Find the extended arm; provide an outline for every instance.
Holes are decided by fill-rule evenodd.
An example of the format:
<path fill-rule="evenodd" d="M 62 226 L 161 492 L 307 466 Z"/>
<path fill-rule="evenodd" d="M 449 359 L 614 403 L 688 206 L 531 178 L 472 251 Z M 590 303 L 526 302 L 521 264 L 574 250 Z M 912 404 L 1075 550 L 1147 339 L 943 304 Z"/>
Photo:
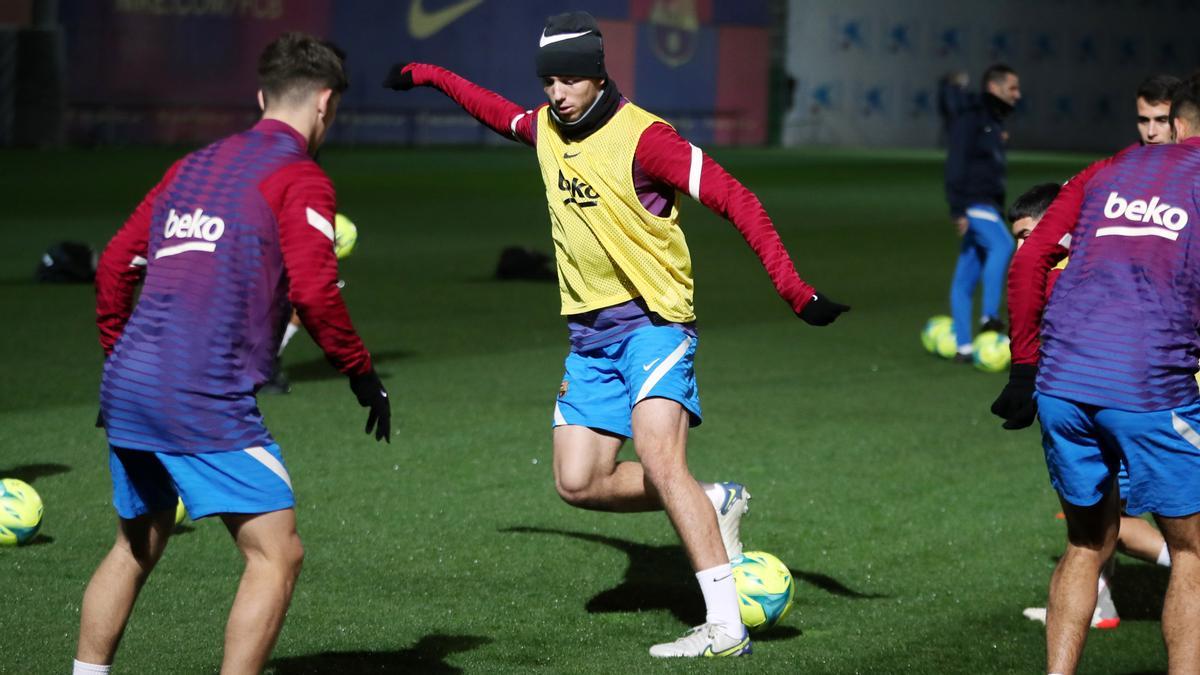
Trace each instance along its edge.
<path fill-rule="evenodd" d="M 148 242 L 154 203 L 161 193 L 174 177 L 180 164 L 176 162 L 153 189 L 147 194 L 105 248 L 98 262 L 95 282 L 96 298 L 96 319 L 102 348 L 106 356 L 111 353 L 132 313 L 136 288 L 143 278 L 147 264 Z"/>
<path fill-rule="evenodd" d="M 500 135 L 533 146 L 535 142 L 535 116 L 531 110 L 526 110 L 496 93 L 477 85 L 446 69 L 435 65 L 416 63 L 395 64 L 384 82 L 385 87 L 397 90 L 407 90 L 417 86 L 429 86 L 437 89 L 459 104 L 473 117 Z"/>
<path fill-rule="evenodd" d="M 653 124 L 639 138 L 634 162 L 651 178 L 688 194 L 714 212 L 733 223 L 760 260 L 780 296 L 805 320 L 816 325 L 824 325 L 833 321 L 838 314 L 849 309 L 820 296 L 813 287 L 800 278 L 771 220 L 756 196 L 698 148 L 690 144 L 667 124 Z"/>
<path fill-rule="evenodd" d="M 335 214 L 335 199 L 332 184 L 314 162 L 299 162 L 280 169 L 261 184 L 260 190 L 275 212 L 279 230 L 281 250 L 289 285 L 289 298 L 306 329 L 334 367 L 350 378 L 351 387 L 362 406 L 371 408 L 366 429 L 368 434 L 375 432 L 376 438 L 390 440 L 390 405 L 386 392 L 372 366 L 371 358 L 352 324 L 337 284 L 337 262 L 333 247 Z"/>

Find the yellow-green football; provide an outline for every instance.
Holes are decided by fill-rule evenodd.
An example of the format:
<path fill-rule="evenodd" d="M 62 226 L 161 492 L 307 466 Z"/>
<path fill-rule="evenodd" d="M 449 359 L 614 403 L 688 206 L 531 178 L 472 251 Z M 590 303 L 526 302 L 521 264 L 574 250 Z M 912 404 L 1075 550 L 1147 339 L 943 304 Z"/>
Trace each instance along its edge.
<path fill-rule="evenodd" d="M 181 498 L 177 502 L 175 517 L 175 526 L 177 527 L 182 524 L 184 520 L 188 517 L 187 511 Z"/>
<path fill-rule="evenodd" d="M 979 334 L 973 342 L 974 349 L 973 356 L 973 362 L 976 368 L 985 372 L 995 373 L 1007 370 L 1011 362 L 1010 341 L 1008 337 L 995 331 L 986 331 Z"/>
<path fill-rule="evenodd" d="M 18 479 L 7 478 L 0 481 L 0 545 L 13 546 L 27 543 L 35 537 L 41 526 L 43 515 L 43 503 L 39 495 L 30 485 Z"/>
<path fill-rule="evenodd" d="M 949 358 L 956 352 L 957 344 L 953 346 L 948 354 L 943 354 L 939 347 L 947 335 L 951 336 L 949 342 L 955 343 L 952 318 L 945 315 L 937 315 L 927 320 L 921 332 L 921 342 L 927 352 Z"/>
<path fill-rule="evenodd" d="M 337 259 L 343 259 L 349 256 L 353 251 L 357 241 L 358 233 L 357 228 L 353 221 L 340 212 L 335 215 L 334 240 L 334 249 Z"/>
<path fill-rule="evenodd" d="M 761 551 L 744 552 L 742 558 L 734 563 L 732 569 L 738 594 L 740 613 L 743 622 L 751 632 L 761 631 L 775 625 L 788 614 L 792 606 L 795 588 L 792 576 L 787 566 L 775 556 Z"/>

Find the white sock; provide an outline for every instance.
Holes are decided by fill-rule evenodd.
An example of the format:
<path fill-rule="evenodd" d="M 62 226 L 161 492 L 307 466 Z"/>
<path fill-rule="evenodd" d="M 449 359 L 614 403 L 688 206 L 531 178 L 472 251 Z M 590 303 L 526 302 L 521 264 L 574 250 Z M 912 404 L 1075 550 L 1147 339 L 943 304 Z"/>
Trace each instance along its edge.
<path fill-rule="evenodd" d="M 720 484 L 714 483 L 708 483 L 700 482 L 699 484 L 714 507 L 714 509 L 719 510 L 723 504 L 725 499 L 725 490 Z"/>
<path fill-rule="evenodd" d="M 286 327 L 276 356 L 281 356 L 284 350 L 291 339 L 298 331 L 298 327 L 296 324 L 289 322 Z"/>
<path fill-rule="evenodd" d="M 956 353 L 960 355 L 969 355 L 973 354 L 973 345 L 969 344 L 967 345 L 963 345 L 958 347 Z"/>
<path fill-rule="evenodd" d="M 73 675 L 107 675 L 111 673 L 112 665 L 100 665 L 85 663 L 74 659 L 73 671 Z"/>
<path fill-rule="evenodd" d="M 726 563 L 696 573 L 706 605 L 706 622 L 720 626 L 725 633 L 731 636 L 739 637 L 743 634 L 744 628 L 741 620 L 736 588 L 730 564 Z"/>
<path fill-rule="evenodd" d="M 1163 546 L 1157 558 L 1156 563 L 1161 566 L 1167 567 L 1171 567 L 1171 558 L 1167 544 L 1164 542 Z"/>
<path fill-rule="evenodd" d="M 1107 573 L 1101 572 L 1098 579 L 1098 594 L 1102 594 L 1108 587 Z"/>

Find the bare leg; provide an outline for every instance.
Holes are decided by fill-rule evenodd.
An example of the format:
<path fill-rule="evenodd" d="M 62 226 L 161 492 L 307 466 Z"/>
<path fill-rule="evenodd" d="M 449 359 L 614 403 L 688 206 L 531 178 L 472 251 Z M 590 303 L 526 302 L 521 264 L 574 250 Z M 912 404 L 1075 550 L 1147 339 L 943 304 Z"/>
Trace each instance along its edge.
<path fill-rule="evenodd" d="M 623 443 L 623 438 L 578 425 L 567 425 L 554 428 L 554 472 L 557 491 L 563 500 L 576 507 L 594 510 L 616 512 L 640 512 L 661 510 L 662 506 L 657 493 L 646 483 L 642 465 L 636 462 L 616 462 L 616 457 Z"/>
<path fill-rule="evenodd" d="M 274 646 L 286 615 L 293 589 L 301 568 L 304 552 L 295 527 L 295 514 L 293 508 L 261 514 L 239 515 L 224 515 L 223 519 L 245 560 L 246 564 L 226 628 L 224 657 L 221 670 L 222 675 L 261 673 Z"/>
<path fill-rule="evenodd" d="M 1096 505 L 1080 508 L 1060 499 L 1068 525 L 1068 541 L 1065 554 L 1060 560 L 1052 577 L 1047 612 L 1047 667 L 1049 673 L 1075 673 L 1086 639 L 1096 604 L 1098 582 L 1100 570 L 1113 553 L 1119 526 L 1119 506 L 1116 489 L 1114 484 L 1108 494 Z"/>
<path fill-rule="evenodd" d="M 1162 628 L 1168 652 L 1169 673 L 1174 674 L 1195 673 L 1200 671 L 1200 513 L 1178 518 L 1155 516 L 1168 544 L 1172 559 L 1171 573 L 1162 616 Z"/>
<path fill-rule="evenodd" d="M 688 554 L 694 570 L 699 571 L 728 563 L 712 504 L 688 469 L 686 461 L 686 445 L 690 414 L 677 402 L 661 398 L 648 398 L 637 404 L 632 414 L 634 443 L 643 468 L 647 493 L 657 493 Z"/>
<path fill-rule="evenodd" d="M 81 662 L 99 665 L 111 664 L 139 592 L 163 553 L 174 526 L 174 506 L 170 509 L 128 520 L 121 518 L 115 544 L 98 567 L 85 590 L 81 611 L 79 642 L 75 658 Z"/>
<path fill-rule="evenodd" d="M 1161 532 L 1149 523 L 1141 518 L 1122 515 L 1120 522 L 1120 528 L 1117 545 L 1119 550 L 1129 555 L 1151 563 L 1156 563 L 1164 545 L 1164 538 Z"/>

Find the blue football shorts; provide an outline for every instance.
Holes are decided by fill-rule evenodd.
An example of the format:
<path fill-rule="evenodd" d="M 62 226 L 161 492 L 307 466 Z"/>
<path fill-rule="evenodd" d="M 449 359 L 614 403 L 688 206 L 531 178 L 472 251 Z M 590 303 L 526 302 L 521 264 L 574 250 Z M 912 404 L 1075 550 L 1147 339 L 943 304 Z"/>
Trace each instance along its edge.
<path fill-rule="evenodd" d="M 1180 517 L 1200 512 L 1200 402 L 1162 411 L 1138 412 L 1100 408 L 1038 393 L 1036 397 L 1042 430 L 1044 451 L 1052 485 L 1064 500 L 1078 506 L 1093 506 L 1107 494 L 1123 460 L 1128 473 L 1126 510 L 1131 516 L 1147 512 L 1170 517 Z"/>
<path fill-rule="evenodd" d="M 565 361 L 565 371 L 553 415 L 553 426 L 580 425 L 613 433 L 628 438 L 632 437 L 631 411 L 642 400 L 653 397 L 670 399 L 679 403 L 691 414 L 690 426 L 698 426 L 702 419 L 694 368 L 694 357 L 698 339 L 674 326 L 647 326 L 633 331 L 616 343 L 583 352 L 571 351 Z"/>
<path fill-rule="evenodd" d="M 278 445 L 214 453 L 180 454 L 110 447 L 110 467 L 113 484 L 113 502 L 119 516 L 124 519 L 131 519 L 149 513 L 175 508 L 178 497 L 182 499 L 190 517 L 196 519 L 219 513 L 257 514 L 291 508 L 295 503 L 291 482 Z"/>

